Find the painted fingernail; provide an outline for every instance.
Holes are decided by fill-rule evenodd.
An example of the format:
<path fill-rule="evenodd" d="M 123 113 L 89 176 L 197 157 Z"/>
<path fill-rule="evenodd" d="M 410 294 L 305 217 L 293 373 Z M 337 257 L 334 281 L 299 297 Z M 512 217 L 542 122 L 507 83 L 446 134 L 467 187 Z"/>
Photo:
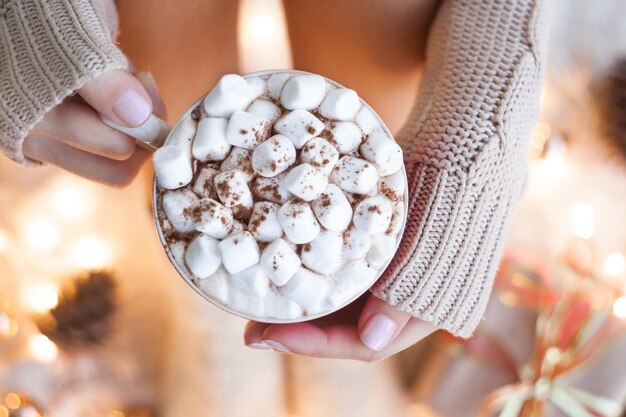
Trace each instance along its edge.
<path fill-rule="evenodd" d="M 269 350 L 273 348 L 262 342 L 252 342 L 246 345 L 246 346 L 253 349 L 264 350 Z"/>
<path fill-rule="evenodd" d="M 278 342 L 271 340 L 263 340 L 263 344 L 264 343 L 268 345 L 273 349 L 282 352 L 289 352 L 288 348 Z"/>
<path fill-rule="evenodd" d="M 137 127 L 147 120 L 151 113 L 151 104 L 140 94 L 133 90 L 128 90 L 118 97 L 112 109 L 116 116 L 123 122 L 130 127 Z"/>
<path fill-rule="evenodd" d="M 393 336 L 397 328 L 397 324 L 384 314 L 375 314 L 369 318 L 360 335 L 361 342 L 370 349 L 378 351 L 386 346 Z"/>

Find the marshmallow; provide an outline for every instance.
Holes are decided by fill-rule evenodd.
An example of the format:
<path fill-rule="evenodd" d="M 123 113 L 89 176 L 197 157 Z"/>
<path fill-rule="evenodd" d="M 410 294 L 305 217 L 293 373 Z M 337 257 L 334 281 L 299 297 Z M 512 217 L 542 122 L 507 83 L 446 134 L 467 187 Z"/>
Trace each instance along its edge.
<path fill-rule="evenodd" d="M 354 120 L 357 113 L 361 107 L 361 103 L 357 94 L 354 90 L 343 88 L 337 88 L 328 92 L 320 105 L 319 110 L 321 115 L 329 119 L 343 121 Z"/>
<path fill-rule="evenodd" d="M 381 234 L 379 235 L 372 235 L 371 247 L 367 254 L 367 261 L 370 266 L 376 268 L 380 268 L 394 255 L 396 248 L 396 236 L 389 236 L 385 234 Z"/>
<path fill-rule="evenodd" d="M 165 145 L 155 151 L 152 159 L 158 184 L 163 188 L 173 190 L 185 186 L 193 179 L 193 172 L 191 160 L 183 148 L 173 145 Z"/>
<path fill-rule="evenodd" d="M 260 96 L 265 95 L 268 91 L 267 82 L 260 77 L 251 77 L 245 79 L 248 84 L 249 88 L 249 100 L 252 101 Z"/>
<path fill-rule="evenodd" d="M 234 112 L 245 109 L 251 100 L 251 90 L 249 85 L 244 78 L 235 74 L 228 74 L 223 76 L 213 90 L 206 95 L 203 101 L 203 105 L 206 112 L 209 116 L 214 117 L 228 118 L 232 116 Z"/>
<path fill-rule="evenodd" d="M 192 149 L 192 144 L 196 133 L 197 123 L 191 115 L 181 120 L 176 124 L 167 138 L 167 145 L 172 145 L 180 147 L 184 149 L 190 160 L 191 159 Z"/>
<path fill-rule="evenodd" d="M 225 207 L 213 199 L 207 198 L 199 201 L 194 207 L 192 211 L 192 217 L 195 229 L 212 237 L 220 239 L 228 235 L 233 223 L 233 213 L 231 209 Z"/>
<path fill-rule="evenodd" d="M 342 261 L 342 252 L 343 240 L 342 235 L 336 232 L 328 230 L 324 230 L 314 239 L 309 243 L 303 245 L 301 255 L 302 259 L 302 263 L 310 269 L 320 274 L 327 275 L 334 273 L 340 268 Z"/>
<path fill-rule="evenodd" d="M 239 272 L 231 275 L 230 283 L 239 290 L 245 293 L 262 297 L 266 295 L 269 291 L 269 277 L 259 265 L 256 264 Z"/>
<path fill-rule="evenodd" d="M 280 238 L 283 234 L 283 230 L 278 220 L 277 213 L 280 208 L 280 205 L 272 202 L 256 202 L 254 206 L 249 222 L 248 229 L 253 236 L 259 241 L 264 242 L 271 242 Z"/>
<path fill-rule="evenodd" d="M 282 112 L 279 106 L 268 100 L 262 99 L 257 99 L 251 103 L 247 110 L 248 113 L 254 114 L 265 118 L 269 120 L 270 124 L 274 124 L 281 116 Z"/>
<path fill-rule="evenodd" d="M 186 249 L 187 244 L 183 241 L 175 241 L 169 245 L 169 252 L 171 256 L 180 267 L 188 274 L 190 274 L 190 272 L 184 263 L 184 257 Z"/>
<path fill-rule="evenodd" d="M 221 259 L 220 252 L 218 248 L 218 240 L 204 234 L 200 234 L 189 243 L 185 253 L 185 263 L 191 272 L 197 277 L 201 279 L 207 278 L 211 275 L 215 273 L 221 264 Z"/>
<path fill-rule="evenodd" d="M 401 232 L 403 224 L 405 209 L 404 202 L 392 202 L 393 212 L 392 217 L 388 227 L 385 233 L 388 236 L 397 236 Z"/>
<path fill-rule="evenodd" d="M 234 219 L 232 225 L 231 229 L 228 236 L 232 236 L 239 233 L 247 230 L 247 226 L 242 223 L 241 221 Z"/>
<path fill-rule="evenodd" d="M 267 82 L 268 93 L 270 97 L 276 100 L 279 100 L 283 89 L 286 82 L 291 78 L 291 74 L 287 73 L 278 73 L 271 75 Z"/>
<path fill-rule="evenodd" d="M 252 213 L 253 209 L 254 202 L 250 192 L 250 197 L 245 197 L 242 203 L 236 205 L 231 207 L 232 212 L 234 218 L 245 223 L 248 223 Z"/>
<path fill-rule="evenodd" d="M 284 187 L 283 180 L 286 174 L 282 173 L 277 176 L 268 178 L 264 177 L 257 177 L 252 185 L 252 192 L 257 198 L 281 204 L 285 203 L 292 194 Z"/>
<path fill-rule="evenodd" d="M 362 159 L 350 156 L 344 156 L 338 162 L 334 168 L 330 179 L 339 186 L 342 190 L 359 194 L 366 194 L 372 191 L 376 187 L 378 179 L 378 172 L 375 166 L 368 162 Z"/>
<path fill-rule="evenodd" d="M 324 138 L 317 137 L 311 139 L 304 145 L 300 154 L 300 158 L 301 162 L 305 162 L 310 164 L 321 171 L 326 175 L 329 176 L 339 157 L 337 149 Z"/>
<path fill-rule="evenodd" d="M 381 176 L 385 176 L 393 174 L 401 169 L 403 162 L 403 155 L 402 150 L 396 142 L 381 131 L 375 131 L 370 134 L 365 142 L 360 146 L 360 153 L 362 157 L 376 166 Z"/>
<path fill-rule="evenodd" d="M 224 239 L 218 244 L 222 259 L 223 265 L 230 274 L 234 274 L 242 271 L 258 263 L 260 255 L 258 244 L 252 235 L 249 232 L 245 231 L 230 236 Z"/>
<path fill-rule="evenodd" d="M 371 286 L 377 275 L 377 270 L 369 267 L 363 259 L 358 259 L 346 264 L 340 271 L 335 274 L 337 284 L 329 294 L 328 301 L 333 306 L 338 307 L 355 298 Z"/>
<path fill-rule="evenodd" d="M 273 294 L 269 293 L 264 299 L 265 310 L 268 317 L 285 320 L 298 318 L 303 316 L 302 308 L 296 303 L 277 294 Z"/>
<path fill-rule="evenodd" d="M 351 260 L 365 257 L 370 249 L 372 240 L 370 235 L 357 229 L 353 226 L 344 232 L 343 236 L 344 240 L 343 255 L 346 260 Z"/>
<path fill-rule="evenodd" d="M 311 207 L 320 223 L 327 229 L 334 231 L 342 231 L 346 229 L 352 220 L 352 207 L 340 188 L 334 184 L 328 184 L 326 188 L 318 198 L 311 202 Z"/>
<path fill-rule="evenodd" d="M 194 231 L 194 226 L 191 213 L 193 208 L 197 203 L 199 199 L 193 192 L 187 189 L 180 189 L 182 190 L 169 191 L 165 192 L 162 197 L 162 204 L 164 212 L 174 228 L 180 232 L 187 233 Z"/>
<path fill-rule="evenodd" d="M 320 233 L 320 226 L 308 204 L 303 201 L 292 200 L 285 203 L 278 211 L 278 219 L 286 235 L 292 243 L 303 244 L 311 241 Z"/>
<path fill-rule="evenodd" d="M 233 147 L 229 154 L 222 162 L 220 166 L 220 171 L 225 171 L 238 170 L 244 173 L 247 182 L 253 181 L 255 173 L 252 167 L 252 151 L 238 147 Z"/>
<path fill-rule="evenodd" d="M 274 128 L 275 131 L 288 137 L 293 143 L 297 149 L 301 149 L 308 140 L 318 135 L 323 131 L 325 126 L 323 122 L 321 121 L 308 111 L 302 109 L 298 109 L 285 114 L 275 123 Z"/>
<path fill-rule="evenodd" d="M 231 285 L 228 293 L 228 297 L 225 303 L 228 308 L 240 314 L 246 315 L 250 318 L 259 320 L 266 316 L 266 312 L 264 298 L 257 295 L 242 291 L 232 285 Z M 232 283 L 231 278 L 227 282 Z"/>
<path fill-rule="evenodd" d="M 198 124 L 192 148 L 192 153 L 195 158 L 201 161 L 219 161 L 224 159 L 229 153 L 231 146 L 226 140 L 226 131 L 228 120 L 223 118 L 214 118 L 208 117 L 200 120 Z"/>
<path fill-rule="evenodd" d="M 237 170 L 226 171 L 216 175 L 214 181 L 217 193 L 222 203 L 227 207 L 233 207 L 240 204 L 249 204 L 252 200 L 252 196 L 246 182 L 246 177 L 241 171 Z"/>
<path fill-rule="evenodd" d="M 307 314 L 313 314 L 321 309 L 330 290 L 330 283 L 328 279 L 305 268 L 300 267 L 289 281 L 280 288 L 280 293 L 286 298 L 295 302 L 303 308 Z"/>
<path fill-rule="evenodd" d="M 218 199 L 214 184 L 214 178 L 220 171 L 213 165 L 208 164 L 203 166 L 197 167 L 196 176 L 192 184 L 192 190 L 201 198 L 209 198 Z"/>
<path fill-rule="evenodd" d="M 382 129 L 379 121 L 376 115 L 367 106 L 363 106 L 356 116 L 356 123 L 358 127 L 362 130 L 364 134 L 368 135 L 375 130 L 380 130 Z"/>
<path fill-rule="evenodd" d="M 270 124 L 269 120 L 263 117 L 243 111 L 236 111 L 231 117 L 228 124 L 226 132 L 226 139 L 229 144 L 246 149 L 252 150 L 267 138 L 270 132 Z"/>
<path fill-rule="evenodd" d="M 338 122 L 331 124 L 330 135 L 330 141 L 337 149 L 341 154 L 348 154 L 353 152 L 358 149 L 358 148 L 361 143 L 362 133 L 359 127 L 352 122 Z"/>
<path fill-rule="evenodd" d="M 285 240 L 281 239 L 277 239 L 271 243 L 264 249 L 260 259 L 260 264 L 271 280 L 277 286 L 281 286 L 286 284 L 299 268 L 301 264 L 300 258 Z"/>
<path fill-rule="evenodd" d="M 372 197 L 368 197 L 356 206 L 353 221 L 356 228 L 365 233 L 368 233 L 372 235 L 384 233 L 387 229 L 390 223 L 393 211 L 391 204 L 387 198 L 381 195 L 377 195 Z"/>
<path fill-rule="evenodd" d="M 394 174 L 382 177 L 380 179 L 378 183 L 378 188 L 379 192 L 383 194 L 393 202 L 399 202 L 403 201 L 404 197 L 404 193 L 406 186 L 406 182 L 405 177 L 402 170 L 397 170 Z"/>
<path fill-rule="evenodd" d="M 280 98 L 281 102 L 285 108 L 292 110 L 299 109 L 312 110 L 318 107 L 324 98 L 326 91 L 326 82 L 322 76 L 311 74 L 295 76 L 288 80 L 283 87 Z"/>
<path fill-rule="evenodd" d="M 293 143 L 284 135 L 279 134 L 273 136 L 261 144 L 253 151 L 252 158 L 252 166 L 255 172 L 265 177 L 272 177 L 284 171 L 296 161 L 296 152 Z"/>
<path fill-rule="evenodd" d="M 229 282 L 230 276 L 222 266 L 216 272 L 207 278 L 200 280 L 197 284 L 201 292 L 214 299 L 222 303 L 226 303 L 229 291 Z"/>
<path fill-rule="evenodd" d="M 292 169 L 285 175 L 283 182 L 288 191 L 305 201 L 311 201 L 318 197 L 324 190 L 328 183 L 328 179 L 323 173 L 307 163 L 304 163 Z"/>

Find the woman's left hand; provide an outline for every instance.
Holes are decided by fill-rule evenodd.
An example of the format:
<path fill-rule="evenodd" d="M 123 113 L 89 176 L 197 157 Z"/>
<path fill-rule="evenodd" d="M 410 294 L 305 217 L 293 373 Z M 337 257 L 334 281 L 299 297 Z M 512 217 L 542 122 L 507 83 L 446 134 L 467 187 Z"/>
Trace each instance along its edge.
<path fill-rule="evenodd" d="M 314 357 L 352 359 L 368 362 L 382 360 L 411 346 L 437 330 L 434 325 L 416 318 L 391 306 L 373 295 L 368 293 L 355 302 L 332 314 L 312 321 L 288 324 L 270 324 L 250 321 L 245 329 L 244 340 L 247 346 L 258 349 L 270 349 Z"/>

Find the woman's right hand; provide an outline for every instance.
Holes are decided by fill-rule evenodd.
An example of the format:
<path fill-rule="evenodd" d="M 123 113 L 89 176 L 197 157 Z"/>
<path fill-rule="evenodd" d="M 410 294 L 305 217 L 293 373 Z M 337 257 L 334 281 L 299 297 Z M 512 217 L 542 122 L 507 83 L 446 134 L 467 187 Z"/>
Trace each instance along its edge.
<path fill-rule="evenodd" d="M 160 117 L 164 117 L 165 109 L 152 75 L 143 71 L 136 74 L 121 70 L 112 70 L 87 83 L 74 95 L 69 97 L 46 114 L 29 133 L 24 142 L 23 149 L 25 155 L 31 159 L 58 166 L 66 170 L 88 179 L 118 187 L 126 186 L 133 180 L 142 165 L 149 156 L 149 152 L 137 145 L 134 139 L 104 124 L 99 117 L 99 113 L 118 123 L 132 127 L 140 126 L 153 113 Z"/>

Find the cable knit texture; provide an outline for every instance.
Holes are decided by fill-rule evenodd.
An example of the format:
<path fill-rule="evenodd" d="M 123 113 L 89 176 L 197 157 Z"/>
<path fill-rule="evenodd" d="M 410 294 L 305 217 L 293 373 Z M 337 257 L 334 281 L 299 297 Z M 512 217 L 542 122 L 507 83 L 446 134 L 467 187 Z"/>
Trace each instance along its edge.
<path fill-rule="evenodd" d="M 126 59 L 112 41 L 112 32 L 106 23 L 106 11 L 103 4 L 96 0 L 0 0 L 0 147 L 7 156 L 21 164 L 36 164 L 27 159 L 22 152 L 22 143 L 29 130 L 52 108 L 87 82 L 110 70 L 128 67 Z"/>
<path fill-rule="evenodd" d="M 547 0 L 526 1 L 494 0 L 451 0 L 443 3 L 429 35 L 425 73 L 414 110 L 398 137 L 405 150 L 405 161 L 409 182 L 409 216 L 399 251 L 382 278 L 372 290 L 375 295 L 420 319 L 430 322 L 462 337 L 470 336 L 484 313 L 503 246 L 503 235 L 512 211 L 523 190 L 525 181 L 527 143 L 538 112 L 544 53 L 547 40 Z"/>

